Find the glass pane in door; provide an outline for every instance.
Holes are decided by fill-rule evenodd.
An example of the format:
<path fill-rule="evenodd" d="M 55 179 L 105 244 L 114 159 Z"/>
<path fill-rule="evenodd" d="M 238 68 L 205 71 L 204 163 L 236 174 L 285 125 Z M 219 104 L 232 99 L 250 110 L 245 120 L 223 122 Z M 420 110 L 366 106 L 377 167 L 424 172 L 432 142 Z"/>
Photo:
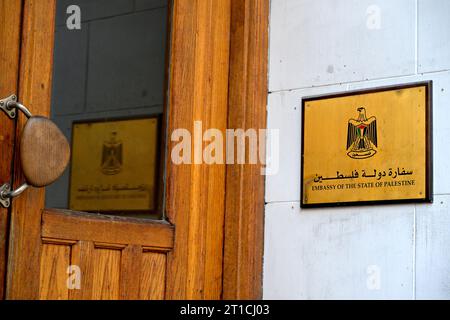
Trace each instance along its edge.
<path fill-rule="evenodd" d="M 169 0 L 58 0 L 55 31 L 54 60 L 51 118 L 59 127 L 70 141 L 72 150 L 71 161 L 64 175 L 54 184 L 46 189 L 46 207 L 134 217 L 162 218 L 164 167 L 165 94 L 167 87 L 166 71 L 168 67 L 167 57 Z"/>

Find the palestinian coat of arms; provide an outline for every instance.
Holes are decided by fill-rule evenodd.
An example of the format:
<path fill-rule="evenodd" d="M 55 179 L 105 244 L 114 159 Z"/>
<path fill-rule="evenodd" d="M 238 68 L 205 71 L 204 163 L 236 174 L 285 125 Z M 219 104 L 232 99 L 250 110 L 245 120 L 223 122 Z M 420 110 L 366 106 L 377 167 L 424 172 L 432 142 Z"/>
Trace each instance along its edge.
<path fill-rule="evenodd" d="M 353 159 L 366 159 L 372 157 L 377 153 L 376 148 L 378 147 L 377 130 L 377 121 L 375 117 L 367 118 L 366 114 L 366 110 L 363 106 L 357 109 L 359 114 L 358 118 L 349 120 L 348 124 L 347 147 L 348 156 Z"/>
<path fill-rule="evenodd" d="M 108 175 L 115 175 L 121 172 L 123 164 L 123 145 L 121 141 L 117 140 L 117 133 L 113 131 L 109 140 L 108 140 L 103 143 L 102 158 L 101 171 L 102 169 L 103 174 Z"/>

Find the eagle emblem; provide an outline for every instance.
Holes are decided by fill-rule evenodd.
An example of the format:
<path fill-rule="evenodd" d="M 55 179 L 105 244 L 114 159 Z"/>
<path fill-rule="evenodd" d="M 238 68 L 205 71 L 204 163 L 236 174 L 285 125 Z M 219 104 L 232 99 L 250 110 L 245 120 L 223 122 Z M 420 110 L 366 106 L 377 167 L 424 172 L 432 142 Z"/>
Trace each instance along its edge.
<path fill-rule="evenodd" d="M 375 117 L 367 119 L 365 107 L 361 107 L 356 110 L 360 113 L 357 120 L 353 119 L 349 120 L 348 125 L 347 146 L 348 156 L 353 159 L 366 159 L 372 157 L 377 153 L 376 148 L 378 147 L 377 134 L 377 121 Z"/>
<path fill-rule="evenodd" d="M 112 131 L 110 139 L 103 143 L 102 160 L 101 169 L 104 175 L 115 175 L 121 172 L 123 163 L 122 157 L 123 150 L 123 146 L 122 142 L 117 140 L 117 133 Z"/>

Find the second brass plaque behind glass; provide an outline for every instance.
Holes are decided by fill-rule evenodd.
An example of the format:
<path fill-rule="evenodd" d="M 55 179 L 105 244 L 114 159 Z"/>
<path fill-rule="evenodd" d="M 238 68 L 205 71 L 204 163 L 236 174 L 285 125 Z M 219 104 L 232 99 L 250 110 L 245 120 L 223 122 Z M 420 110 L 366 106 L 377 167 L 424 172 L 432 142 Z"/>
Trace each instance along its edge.
<path fill-rule="evenodd" d="M 166 51 L 168 40 L 168 1 L 127 0 L 115 1 L 93 0 L 57 0 L 51 118 L 61 129 L 73 146 L 71 163 L 62 178 L 46 190 L 46 207 L 109 214 L 156 218 L 160 218 L 162 213 L 163 152 L 166 148 L 160 144 L 163 140 L 166 80 Z M 80 10 L 73 10 L 74 6 L 78 6 Z"/>

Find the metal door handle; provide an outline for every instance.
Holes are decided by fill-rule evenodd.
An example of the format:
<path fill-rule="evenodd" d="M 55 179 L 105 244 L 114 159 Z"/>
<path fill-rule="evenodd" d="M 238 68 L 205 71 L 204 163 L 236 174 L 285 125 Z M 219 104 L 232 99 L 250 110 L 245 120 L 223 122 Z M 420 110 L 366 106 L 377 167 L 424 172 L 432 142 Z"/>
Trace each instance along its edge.
<path fill-rule="evenodd" d="M 9 183 L 3 184 L 0 188 L 0 204 L 6 207 L 10 207 L 11 199 L 20 195 L 30 186 L 40 188 L 50 185 L 58 179 L 63 173 L 69 162 L 70 156 L 70 147 L 68 141 L 56 125 L 50 120 L 44 117 L 38 116 L 33 116 L 29 110 L 22 104 L 18 102 L 16 96 L 13 95 L 5 99 L 0 100 L 0 108 L 12 119 L 16 119 L 18 110 L 24 113 L 28 120 L 24 127 L 20 141 L 20 156 L 22 168 L 26 181 L 18 188 L 12 191 Z"/>

